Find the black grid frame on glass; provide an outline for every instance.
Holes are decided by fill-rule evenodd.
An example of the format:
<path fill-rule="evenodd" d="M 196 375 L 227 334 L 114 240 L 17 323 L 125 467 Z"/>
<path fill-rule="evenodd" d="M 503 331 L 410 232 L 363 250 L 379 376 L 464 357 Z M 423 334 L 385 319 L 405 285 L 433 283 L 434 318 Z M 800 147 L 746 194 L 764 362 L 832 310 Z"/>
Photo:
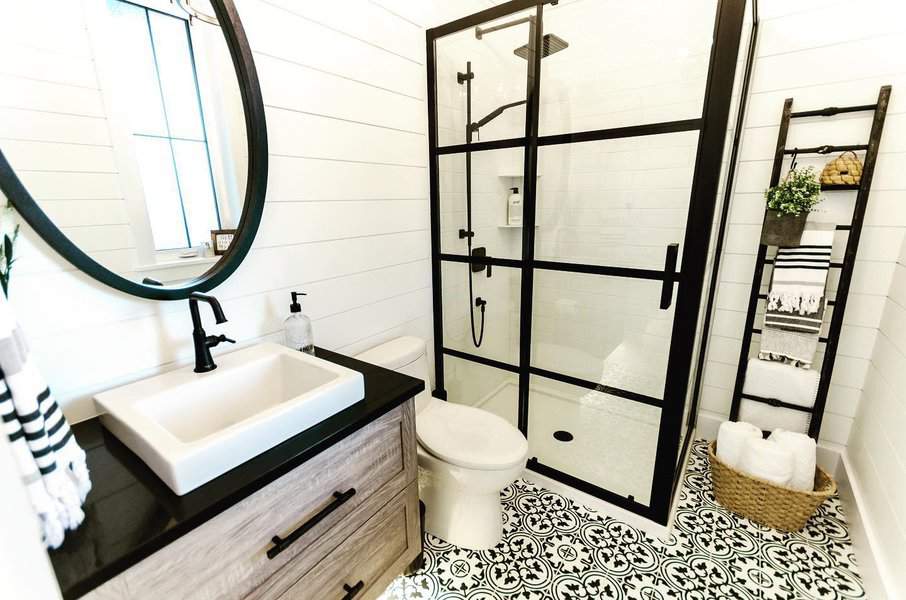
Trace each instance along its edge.
<path fill-rule="evenodd" d="M 545 5 L 556 5 L 556 0 L 513 0 L 426 31 L 431 249 L 434 323 L 435 397 L 446 399 L 443 356 L 451 356 L 518 374 L 519 382 L 517 424 L 522 434 L 529 435 L 529 381 L 533 375 L 608 394 L 660 408 L 658 438 L 649 504 L 644 504 L 544 464 L 535 457 L 528 459 L 528 468 L 662 524 L 668 521 L 683 422 L 683 416 L 698 314 L 702 296 L 705 269 L 736 66 L 747 0 L 718 0 L 710 59 L 701 116 L 696 118 L 553 135 L 539 135 L 539 112 L 541 84 L 541 53 L 536 51 L 543 43 Z M 535 260 L 535 247 L 538 147 L 681 132 L 699 131 L 680 271 L 675 270 L 676 259 L 668 246 L 663 270 Z M 534 272 L 538 269 L 662 282 L 661 307 L 676 298 L 663 399 L 655 398 L 531 365 L 532 311 Z M 437 62 L 435 42 L 441 38 L 520 11 L 532 10 L 527 58 L 525 132 L 522 137 L 438 147 Z M 470 256 L 442 253 L 439 177 L 439 156 L 492 150 L 521 147 L 524 151 L 523 221 L 521 259 Z M 520 269 L 519 364 L 511 364 L 444 346 L 443 329 L 442 262 L 507 266 Z"/>
<path fill-rule="evenodd" d="M 692 392 L 690 398 L 691 406 L 687 413 L 686 429 L 683 446 L 679 456 L 686 456 L 697 422 L 701 390 L 703 384 L 710 331 L 717 291 L 720 266 L 726 236 L 730 205 L 734 189 L 734 184 L 747 106 L 747 102 L 757 48 L 760 21 L 758 0 L 751 0 L 751 22 L 741 83 L 740 94 L 733 136 L 722 197 L 718 230 L 715 239 L 714 257 L 709 280 L 708 291 L 701 332 L 702 341 L 696 359 L 697 363 Z M 673 493 L 675 493 L 681 478 L 684 465 L 678 461 L 675 469 Z"/>

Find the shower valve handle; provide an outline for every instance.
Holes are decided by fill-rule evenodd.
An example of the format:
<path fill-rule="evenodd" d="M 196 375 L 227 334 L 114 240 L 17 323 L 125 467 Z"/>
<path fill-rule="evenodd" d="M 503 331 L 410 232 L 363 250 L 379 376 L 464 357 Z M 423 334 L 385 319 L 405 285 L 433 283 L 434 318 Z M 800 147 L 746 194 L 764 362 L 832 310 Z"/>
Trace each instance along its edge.
<path fill-rule="evenodd" d="M 464 229 L 460 229 L 459 232 L 459 239 L 470 238 L 474 237 L 475 233 L 472 231 Z"/>

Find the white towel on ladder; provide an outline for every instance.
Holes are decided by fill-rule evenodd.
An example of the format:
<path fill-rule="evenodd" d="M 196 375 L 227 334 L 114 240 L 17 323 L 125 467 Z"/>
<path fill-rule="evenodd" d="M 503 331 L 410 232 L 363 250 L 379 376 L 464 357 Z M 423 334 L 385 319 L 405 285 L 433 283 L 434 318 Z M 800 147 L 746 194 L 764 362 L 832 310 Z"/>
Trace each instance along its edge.
<path fill-rule="evenodd" d="M 747 364 L 743 390 L 744 394 L 773 399 L 810 409 L 814 407 L 820 375 L 816 370 L 798 368 L 788 364 L 751 358 Z M 810 413 L 789 408 L 772 406 L 764 403 L 743 398 L 740 403 L 740 409 L 738 420 L 751 423 L 766 431 L 781 429 L 802 433 L 807 432 L 811 417 Z"/>

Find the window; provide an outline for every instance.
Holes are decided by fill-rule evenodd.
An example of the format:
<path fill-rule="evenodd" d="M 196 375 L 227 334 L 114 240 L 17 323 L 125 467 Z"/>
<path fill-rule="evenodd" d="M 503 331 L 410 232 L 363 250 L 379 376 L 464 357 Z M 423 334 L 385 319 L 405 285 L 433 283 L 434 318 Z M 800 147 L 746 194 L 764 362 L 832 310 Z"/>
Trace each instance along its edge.
<path fill-rule="evenodd" d="M 117 76 L 128 100 L 127 113 L 134 155 L 140 176 L 155 251 L 199 246 L 210 239 L 210 231 L 221 227 L 220 219 L 188 20 L 121 0 L 106 0 L 116 32 L 117 58 Z"/>

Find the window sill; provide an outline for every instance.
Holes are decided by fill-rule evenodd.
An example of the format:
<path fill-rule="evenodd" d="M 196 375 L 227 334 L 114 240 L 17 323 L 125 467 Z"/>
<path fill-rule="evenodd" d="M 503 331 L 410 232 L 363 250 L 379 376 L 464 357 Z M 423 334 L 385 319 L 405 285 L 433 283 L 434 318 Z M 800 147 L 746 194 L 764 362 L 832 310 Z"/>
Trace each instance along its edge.
<path fill-rule="evenodd" d="M 179 258 L 153 263 L 138 265 L 133 269 L 136 272 L 144 272 L 155 271 L 163 269 L 170 269 L 188 266 L 214 264 L 222 257 L 214 256 L 209 257 L 201 256 L 188 258 Z"/>

